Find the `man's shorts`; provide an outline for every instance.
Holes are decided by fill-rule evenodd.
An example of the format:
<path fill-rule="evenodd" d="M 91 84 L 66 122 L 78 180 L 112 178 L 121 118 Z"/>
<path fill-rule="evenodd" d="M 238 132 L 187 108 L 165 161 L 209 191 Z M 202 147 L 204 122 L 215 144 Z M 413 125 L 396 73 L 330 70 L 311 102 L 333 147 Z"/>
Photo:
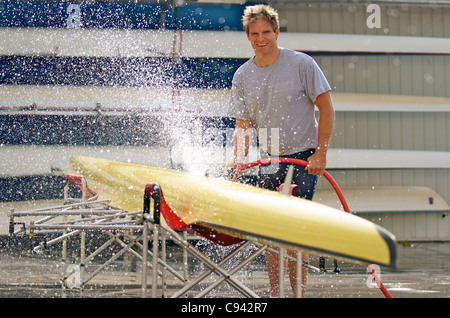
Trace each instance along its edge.
<path fill-rule="evenodd" d="M 300 197 L 310 200 L 312 200 L 317 182 L 317 176 L 308 173 L 304 166 L 288 163 L 274 163 L 272 164 L 262 165 L 259 167 L 258 182 L 258 186 L 262 188 L 277 191 L 280 185 L 284 182 L 289 166 L 293 165 L 294 167 L 293 179 L 291 184 L 295 184 L 299 186 L 301 191 Z M 279 157 L 298 159 L 306 161 L 315 151 L 315 149 L 311 149 L 290 155 L 284 155 Z"/>

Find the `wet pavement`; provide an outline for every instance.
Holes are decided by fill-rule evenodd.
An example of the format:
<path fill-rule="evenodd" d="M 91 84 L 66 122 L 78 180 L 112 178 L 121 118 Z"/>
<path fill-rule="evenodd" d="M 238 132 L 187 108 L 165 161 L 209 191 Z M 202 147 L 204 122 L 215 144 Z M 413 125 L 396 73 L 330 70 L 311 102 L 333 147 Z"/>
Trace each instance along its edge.
<path fill-rule="evenodd" d="M 67 274 L 68 264 L 57 258 L 25 253 L 1 253 L 0 258 L 0 298 L 30 297 L 34 298 L 87 297 L 141 297 L 142 293 L 141 280 L 142 279 L 140 262 L 124 259 L 115 261 L 86 284 L 85 288 L 63 289 L 62 278 Z M 447 298 L 450 294 L 450 252 L 448 243 L 423 243 L 410 246 L 399 246 L 399 266 L 397 270 L 381 269 L 381 280 L 393 298 Z M 338 274 L 333 273 L 331 267 L 329 273 L 309 273 L 306 298 L 385 298 L 378 288 L 374 286 L 364 265 L 341 262 L 337 263 L 342 271 Z M 256 260 L 234 276 L 261 297 L 269 297 L 267 273 L 264 264 L 261 260 Z M 241 297 L 238 292 L 226 284 L 221 284 L 206 297 Z M 169 297 L 184 286 L 182 282 L 168 275 L 167 284 L 167 293 Z M 197 277 L 204 268 L 194 266 L 196 259 L 190 259 L 190 277 Z M 93 272 L 100 264 L 93 263 L 86 266 L 86 272 Z M 292 295 L 286 278 L 286 298 Z M 213 281 L 218 277 L 212 274 L 207 281 Z M 151 289 L 151 279 L 149 275 L 148 293 Z M 159 285 L 157 297 L 161 297 L 161 289 Z M 332 265 L 332 260 L 327 260 L 327 264 Z M 318 259 L 311 259 L 313 265 Z M 201 290 L 201 284 L 196 291 Z M 207 286 L 206 282 L 202 285 Z"/>

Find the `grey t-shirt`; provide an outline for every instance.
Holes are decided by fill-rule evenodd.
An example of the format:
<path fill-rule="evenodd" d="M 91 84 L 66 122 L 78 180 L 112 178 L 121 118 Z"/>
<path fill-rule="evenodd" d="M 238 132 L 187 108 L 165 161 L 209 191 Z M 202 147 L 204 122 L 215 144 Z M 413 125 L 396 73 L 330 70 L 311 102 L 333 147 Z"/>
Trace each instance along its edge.
<path fill-rule="evenodd" d="M 317 121 L 315 117 L 314 104 L 317 96 L 332 89 L 316 62 L 308 55 L 288 49 L 281 48 L 280 54 L 276 62 L 267 67 L 260 67 L 256 65 L 253 58 L 242 65 L 235 73 L 232 84 L 230 105 L 228 115 L 239 119 L 250 120 L 258 135 L 260 144 L 268 152 L 275 155 L 287 155 L 317 147 L 318 132 Z"/>

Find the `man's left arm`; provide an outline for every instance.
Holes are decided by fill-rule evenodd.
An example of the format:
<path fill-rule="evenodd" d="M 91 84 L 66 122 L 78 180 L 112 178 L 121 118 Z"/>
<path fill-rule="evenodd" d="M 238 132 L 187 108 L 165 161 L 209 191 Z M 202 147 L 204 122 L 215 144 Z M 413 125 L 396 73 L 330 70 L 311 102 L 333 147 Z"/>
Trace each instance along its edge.
<path fill-rule="evenodd" d="M 315 175 L 322 176 L 325 170 L 326 166 L 326 160 L 327 152 L 329 144 L 332 134 L 334 126 L 335 118 L 335 113 L 330 91 L 326 91 L 328 92 L 323 93 L 316 98 L 315 104 L 318 108 L 320 113 L 318 127 L 318 144 L 316 150 L 314 154 L 308 158 L 308 164 L 305 170 L 308 170 L 309 173 Z"/>

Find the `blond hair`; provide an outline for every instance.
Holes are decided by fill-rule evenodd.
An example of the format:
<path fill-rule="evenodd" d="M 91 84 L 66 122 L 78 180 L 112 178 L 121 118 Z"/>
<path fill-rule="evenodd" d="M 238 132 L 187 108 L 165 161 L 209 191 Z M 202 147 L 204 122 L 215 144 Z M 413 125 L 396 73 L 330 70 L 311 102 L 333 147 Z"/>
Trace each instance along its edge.
<path fill-rule="evenodd" d="M 244 13 L 242 19 L 243 27 L 247 34 L 249 33 L 249 26 L 250 24 L 259 20 L 265 20 L 271 23 L 274 31 L 278 30 L 279 26 L 279 20 L 277 11 L 271 7 L 267 5 L 260 4 L 260 5 L 249 6 L 245 8 Z"/>

